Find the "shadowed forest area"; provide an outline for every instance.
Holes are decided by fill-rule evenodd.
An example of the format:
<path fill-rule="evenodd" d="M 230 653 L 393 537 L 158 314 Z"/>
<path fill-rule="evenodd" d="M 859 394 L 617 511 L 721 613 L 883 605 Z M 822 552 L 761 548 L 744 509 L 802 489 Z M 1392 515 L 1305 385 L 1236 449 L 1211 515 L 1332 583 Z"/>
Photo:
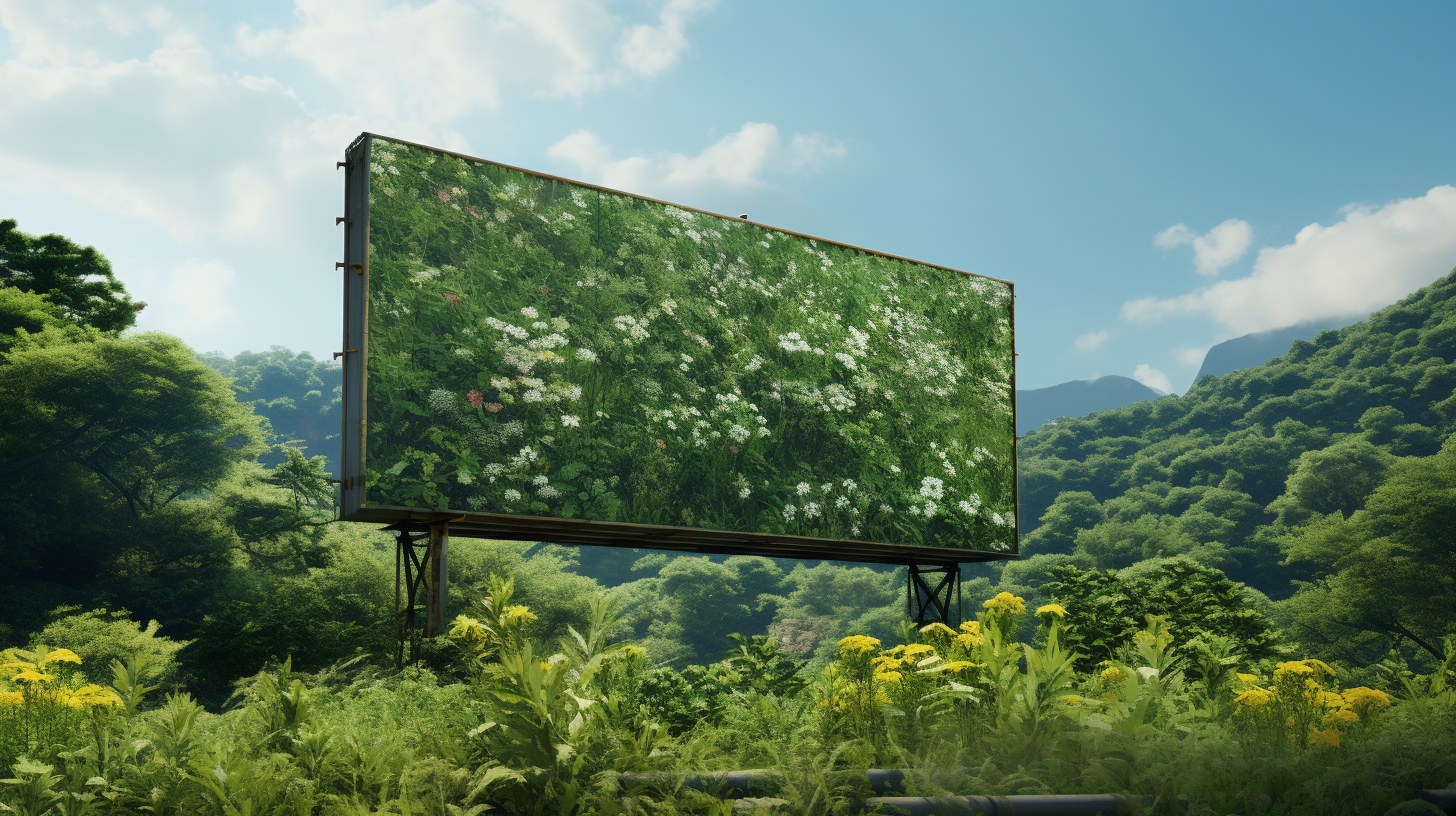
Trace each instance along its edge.
<path fill-rule="evenodd" d="M 372 526 L 334 522 L 340 369 L 283 347 L 234 357 L 198 353 L 173 337 L 133 330 L 137 309 L 101 254 L 57 236 L 33 237 L 0 220 L 0 552 L 0 803 L 19 813 L 398 814 L 725 813 L 720 798 L 680 785 L 686 773 L 768 768 L 777 788 L 739 808 L 810 814 L 857 813 L 870 795 L 866 768 L 905 768 L 908 794 L 1122 793 L 1149 797 L 1158 814 L 1377 813 L 1456 779 L 1456 395 L 1456 272 L 1350 328 L 1325 332 L 1267 364 L 1197 381 L 1188 392 L 1048 426 L 1019 441 L 1020 559 L 965 567 L 963 625 L 914 628 L 905 623 L 904 568 L 455 539 L 450 544 L 450 634 L 425 643 L 418 664 L 395 669 L 394 540 Z"/>

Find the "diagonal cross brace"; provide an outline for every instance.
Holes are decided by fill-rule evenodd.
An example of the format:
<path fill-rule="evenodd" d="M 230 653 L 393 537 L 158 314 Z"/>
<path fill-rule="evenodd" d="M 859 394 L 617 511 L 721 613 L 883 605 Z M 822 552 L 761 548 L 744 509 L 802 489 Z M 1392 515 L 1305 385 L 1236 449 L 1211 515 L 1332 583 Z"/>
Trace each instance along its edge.
<path fill-rule="evenodd" d="M 939 622 L 954 628 L 959 623 L 960 611 L 960 564 L 922 566 L 911 564 L 909 570 L 907 592 L 907 615 L 914 620 L 918 626 Z"/>

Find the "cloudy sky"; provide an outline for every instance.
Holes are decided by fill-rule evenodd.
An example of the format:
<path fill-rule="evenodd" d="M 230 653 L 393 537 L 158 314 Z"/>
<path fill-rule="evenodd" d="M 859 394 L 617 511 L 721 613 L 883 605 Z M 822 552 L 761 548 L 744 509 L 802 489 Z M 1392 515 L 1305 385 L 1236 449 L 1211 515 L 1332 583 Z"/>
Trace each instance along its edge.
<path fill-rule="evenodd" d="M 1456 268 L 1456 50 L 1456 4 L 1445 2 L 782 3 L 697 0 L 283 0 L 217 1 L 0 0 L 0 213 L 31 233 L 58 232 L 105 252 L 132 294 L 148 302 L 141 327 L 175 333 L 200 350 L 238 351 L 280 345 L 326 357 L 339 346 L 341 176 L 333 165 L 357 133 L 368 130 L 702 208 L 1014 281 L 1021 388 L 1116 373 L 1165 390 L 1185 390 L 1209 344 L 1252 331 L 1372 311 Z"/>

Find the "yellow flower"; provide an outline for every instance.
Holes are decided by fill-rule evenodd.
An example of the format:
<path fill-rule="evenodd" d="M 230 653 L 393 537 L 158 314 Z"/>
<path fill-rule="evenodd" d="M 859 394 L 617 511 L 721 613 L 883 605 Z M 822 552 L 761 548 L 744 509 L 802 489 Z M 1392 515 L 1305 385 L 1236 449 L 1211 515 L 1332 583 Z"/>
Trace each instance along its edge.
<path fill-rule="evenodd" d="M 1323 721 L 1324 725 L 1331 727 L 1340 727 L 1352 725 L 1359 722 L 1359 717 L 1354 711 L 1347 709 L 1338 709 L 1329 712 L 1324 716 Z"/>
<path fill-rule="evenodd" d="M 1365 687 L 1355 687 L 1344 691 L 1342 697 L 1347 704 L 1358 713 L 1366 713 L 1385 709 L 1391 705 L 1391 698 L 1383 692 Z"/>
<path fill-rule="evenodd" d="M 18 707 L 24 705 L 24 697 L 22 693 L 18 691 L 0 691 L 0 707 L 6 707 L 13 706 Z"/>
<path fill-rule="evenodd" d="M 631 659 L 644 658 L 647 654 L 647 650 L 639 646 L 630 645 L 623 645 L 613 653 L 625 659 Z"/>
<path fill-rule="evenodd" d="M 956 635 L 955 631 L 945 624 L 940 622 L 934 622 L 921 628 L 919 631 L 922 636 L 929 638 L 940 638 L 938 637 L 952 638 Z"/>
<path fill-rule="evenodd" d="M 942 665 L 939 669 L 944 671 L 957 672 L 976 668 L 980 665 L 969 661 L 959 660 L 957 661 L 950 661 Z"/>
<path fill-rule="evenodd" d="M 1340 746 L 1340 739 L 1338 730 L 1334 728 L 1329 728 L 1324 730 L 1319 730 L 1311 729 L 1308 738 L 1309 744 L 1322 744 L 1337 748 Z"/>
<path fill-rule="evenodd" d="M 80 657 L 70 650 L 63 648 L 50 651 L 41 659 L 40 664 L 43 666 L 53 662 L 64 661 L 79 664 L 82 662 Z"/>
<path fill-rule="evenodd" d="M 1303 660 L 1276 663 L 1275 676 L 1277 680 L 1284 676 L 1302 676 L 1307 675 L 1314 676 L 1323 675 L 1334 678 L 1335 674 L 1333 669 L 1323 662 L 1316 659 L 1307 659 Z"/>
<path fill-rule="evenodd" d="M 1100 677 L 1105 681 L 1109 683 L 1115 683 L 1123 681 L 1128 677 L 1127 673 L 1117 666 L 1109 666 L 1100 673 Z"/>
<path fill-rule="evenodd" d="M 1316 702 L 1326 709 L 1336 709 L 1344 707 L 1346 703 L 1341 695 L 1334 693 L 1325 691 L 1321 689 L 1316 696 Z"/>
<path fill-rule="evenodd" d="M 1008 592 L 1004 591 L 993 598 L 984 602 L 983 608 L 995 612 L 1009 612 L 1020 613 L 1025 611 L 1025 604 L 1023 599 Z"/>
<path fill-rule="evenodd" d="M 874 679 L 880 683 L 889 684 L 899 684 L 902 679 L 902 674 L 898 671 L 883 671 L 874 673 Z"/>
<path fill-rule="evenodd" d="M 968 649 L 980 648 L 983 644 L 984 640 L 979 634 L 968 632 L 960 634 L 956 638 L 956 643 Z"/>
<path fill-rule="evenodd" d="M 1054 603 L 1041 606 L 1035 612 L 1036 616 L 1047 615 L 1053 615 L 1058 618 L 1064 618 L 1067 613 L 1064 607 Z"/>
<path fill-rule="evenodd" d="M 904 647 L 904 655 L 908 658 L 916 655 L 933 653 L 935 651 L 933 646 L 926 644 L 912 644 Z"/>
<path fill-rule="evenodd" d="M 484 640 L 486 631 L 481 621 L 461 614 L 455 619 L 449 632 L 449 637 L 474 641 Z"/>
<path fill-rule="evenodd" d="M 871 654 L 879 649 L 881 642 L 875 638 L 863 635 L 851 635 L 840 640 L 838 646 L 841 657 L 847 657 L 853 655 Z"/>
<path fill-rule="evenodd" d="M 538 619 L 525 605 L 513 605 L 506 608 L 503 613 L 504 620 L 508 623 L 524 623 L 534 621 Z"/>
<path fill-rule="evenodd" d="M 1076 695 L 1067 695 L 1060 698 L 1064 703 L 1070 706 L 1081 706 L 1084 701 L 1083 697 Z"/>
<path fill-rule="evenodd" d="M 16 674 L 12 679 L 17 681 L 37 683 L 42 682 L 48 682 L 54 679 L 51 675 L 38 672 L 33 669 L 25 669 Z"/>
<path fill-rule="evenodd" d="M 964 633 L 979 635 L 980 633 L 980 622 L 976 620 L 971 620 L 960 624 L 960 631 Z"/>
<path fill-rule="evenodd" d="M 1252 674 L 1242 673 L 1235 673 L 1238 680 L 1247 685 L 1253 685 L 1258 683 L 1260 679 L 1258 676 Z"/>
<path fill-rule="evenodd" d="M 1259 708 L 1267 705 L 1273 702 L 1275 698 L 1272 693 L 1264 689 L 1255 687 L 1241 693 L 1235 698 L 1235 702 L 1240 705 L 1250 708 Z"/>

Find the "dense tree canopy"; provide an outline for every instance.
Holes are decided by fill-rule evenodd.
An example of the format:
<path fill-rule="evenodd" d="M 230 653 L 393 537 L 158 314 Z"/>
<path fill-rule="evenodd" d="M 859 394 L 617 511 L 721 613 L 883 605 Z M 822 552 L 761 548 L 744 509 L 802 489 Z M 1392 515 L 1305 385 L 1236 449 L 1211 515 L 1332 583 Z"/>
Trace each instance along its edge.
<path fill-rule="evenodd" d="M 136 315 L 146 304 L 132 302 L 105 257 L 91 247 L 80 247 L 64 237 L 54 234 L 37 237 L 20 232 L 14 219 L 0 220 L 0 289 L 11 288 L 24 292 L 44 295 L 64 319 L 108 332 L 118 332 L 135 324 Z"/>

